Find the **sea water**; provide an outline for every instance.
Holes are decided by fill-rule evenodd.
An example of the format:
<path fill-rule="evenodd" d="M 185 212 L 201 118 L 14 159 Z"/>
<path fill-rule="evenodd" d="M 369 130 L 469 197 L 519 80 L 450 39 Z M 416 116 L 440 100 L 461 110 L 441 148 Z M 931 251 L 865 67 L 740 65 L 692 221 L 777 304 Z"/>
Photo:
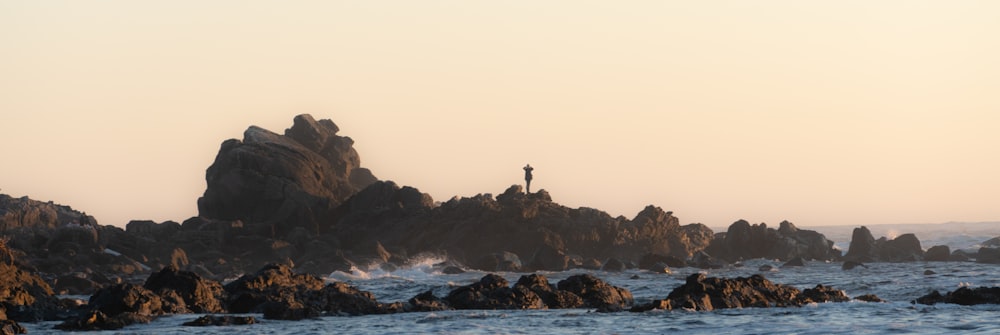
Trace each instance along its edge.
<path fill-rule="evenodd" d="M 264 320 L 261 315 L 254 315 L 260 323 L 255 325 L 214 327 L 183 327 L 183 323 L 198 318 L 199 314 L 163 316 L 148 324 L 133 325 L 117 331 L 92 332 L 96 334 L 128 334 L 147 333 L 170 334 L 401 334 L 428 333 L 453 334 L 660 334 L 678 332 L 689 334 L 885 334 L 1000 333 L 1000 305 L 961 306 L 948 304 L 926 305 L 915 304 L 911 301 L 934 290 L 951 291 L 963 286 L 1000 286 L 1000 265 L 957 262 L 873 263 L 868 267 L 844 271 L 839 264 L 813 261 L 802 267 L 780 268 L 781 262 L 757 259 L 721 269 L 676 268 L 670 275 L 634 270 L 617 273 L 579 270 L 544 273 L 553 284 L 574 274 L 591 273 L 614 285 L 630 289 L 638 304 L 664 298 L 691 273 L 703 272 L 710 276 L 733 277 L 761 274 L 772 281 L 805 289 L 821 284 L 843 290 L 851 297 L 873 293 L 888 302 L 882 303 L 852 302 L 811 304 L 803 307 L 729 309 L 704 312 L 681 310 L 667 311 L 598 313 L 591 309 L 537 310 L 469 310 L 346 317 L 328 317 L 299 321 Z M 439 273 L 432 265 L 443 260 L 430 258 L 389 272 L 377 267 L 330 274 L 328 281 L 343 281 L 374 294 L 380 302 L 404 301 L 429 289 L 442 297 L 455 287 L 474 283 L 486 273 L 475 271 L 451 275 Z M 957 248 L 969 248 L 987 239 L 1000 235 L 1000 225 L 993 224 L 975 232 L 942 230 L 936 225 L 906 228 L 924 240 Z M 849 245 L 851 226 L 817 228 L 840 245 Z M 30 334 L 62 333 L 51 328 L 59 322 L 24 323 Z M 501 273 L 513 284 L 524 273 Z M 876 238 L 891 228 L 871 226 Z M 771 265 L 775 270 L 759 271 L 762 265 Z"/>

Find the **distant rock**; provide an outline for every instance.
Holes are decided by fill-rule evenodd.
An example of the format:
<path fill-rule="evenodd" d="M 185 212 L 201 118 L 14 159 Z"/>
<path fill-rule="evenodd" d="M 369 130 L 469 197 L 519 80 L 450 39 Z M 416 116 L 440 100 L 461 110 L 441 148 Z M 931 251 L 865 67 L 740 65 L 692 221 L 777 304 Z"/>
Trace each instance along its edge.
<path fill-rule="evenodd" d="M 951 252 L 950 248 L 946 245 L 938 245 L 932 247 L 925 252 L 924 257 L 924 261 L 951 261 Z"/>
<path fill-rule="evenodd" d="M 843 259 L 859 262 L 901 262 L 920 261 L 924 259 L 924 252 L 917 237 L 913 234 L 903 234 L 891 240 L 884 237 L 878 240 L 874 239 L 870 232 L 865 226 L 854 229 L 849 249 Z"/>
<path fill-rule="evenodd" d="M 825 238 L 825 236 L 815 231 L 799 229 L 793 224 L 787 221 L 781 222 L 778 229 L 768 228 L 766 224 L 751 225 L 747 221 L 739 220 L 731 225 L 725 234 L 714 239 L 711 245 L 706 251 L 714 256 L 733 262 L 743 259 L 752 259 L 759 258 L 770 259 L 791 260 L 798 257 L 808 260 L 832 260 L 840 257 L 840 252 L 833 248 L 833 242 Z"/>
<path fill-rule="evenodd" d="M 946 303 L 964 305 L 993 304 L 1000 304 L 1000 287 L 978 287 L 974 288 L 966 287 L 961 287 L 956 290 L 942 294 L 936 290 L 928 294 L 917 299 L 913 302 L 921 304 L 930 305 L 938 303 Z"/>
<path fill-rule="evenodd" d="M 602 266 L 601 270 L 609 272 L 621 272 L 627 270 L 627 265 L 621 261 L 615 258 L 609 258 Z"/>
<path fill-rule="evenodd" d="M 995 264 L 1000 264 L 1000 248 L 986 247 L 981 247 L 975 257 L 976 262 L 980 263 Z"/>
<path fill-rule="evenodd" d="M 220 316 L 214 315 L 204 315 L 192 321 L 183 323 L 183 326 L 194 326 L 198 327 L 211 326 L 222 326 L 245 325 L 249 325 L 259 323 L 253 316 L 242 316 L 224 315 Z"/>

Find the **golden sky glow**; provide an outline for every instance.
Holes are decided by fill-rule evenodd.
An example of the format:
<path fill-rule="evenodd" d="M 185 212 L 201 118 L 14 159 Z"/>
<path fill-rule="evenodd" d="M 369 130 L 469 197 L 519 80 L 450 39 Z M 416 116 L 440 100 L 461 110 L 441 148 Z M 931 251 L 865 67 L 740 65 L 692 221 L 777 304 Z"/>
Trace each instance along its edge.
<path fill-rule="evenodd" d="M 1000 1 L 450 1 L 0 1 L 0 192 L 67 204 L 96 216 L 102 224 L 124 225 L 129 219 L 182 220 L 197 214 L 196 199 L 205 190 L 204 173 L 224 139 L 239 138 L 251 123 L 281 133 L 300 112 L 331 119 L 355 141 L 364 165 L 381 178 L 416 187 L 437 199 L 499 192 L 521 180 L 526 162 L 535 167 L 533 189 L 547 189 L 556 201 L 573 207 L 588 206 L 631 217 L 649 203 L 671 210 L 683 221 L 722 227 L 738 219 L 775 224 L 786 219 L 801 225 L 1000 221 Z"/>

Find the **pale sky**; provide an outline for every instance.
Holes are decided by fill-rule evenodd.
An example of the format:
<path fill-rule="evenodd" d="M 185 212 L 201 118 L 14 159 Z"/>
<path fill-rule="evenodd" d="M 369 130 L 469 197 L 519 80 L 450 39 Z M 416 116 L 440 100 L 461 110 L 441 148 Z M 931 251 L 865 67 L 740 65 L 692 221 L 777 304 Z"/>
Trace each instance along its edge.
<path fill-rule="evenodd" d="M 225 139 L 240 138 L 250 124 L 281 133 L 300 112 L 332 120 L 355 141 L 363 162 L 378 178 L 416 187 L 440 201 L 483 193 L 497 194 L 522 180 L 525 163 L 535 166 L 533 189 L 546 188 L 557 202 L 572 207 L 593 207 L 630 218 L 650 203 L 675 212 L 682 222 L 725 226 L 739 219 L 774 224 L 787 219 L 801 226 L 1000 220 L 1000 1 L 270 1 L 0 1 L 0 193 L 66 204 L 95 216 L 101 224 L 124 226 L 130 219 L 182 220 L 197 214 L 196 200 L 205 190 L 204 174 Z"/>

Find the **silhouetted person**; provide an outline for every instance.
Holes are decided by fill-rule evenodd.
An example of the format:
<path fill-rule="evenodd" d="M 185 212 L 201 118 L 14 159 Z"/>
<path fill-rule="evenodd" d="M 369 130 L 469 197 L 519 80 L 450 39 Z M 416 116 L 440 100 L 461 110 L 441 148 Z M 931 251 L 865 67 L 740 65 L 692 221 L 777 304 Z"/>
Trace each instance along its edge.
<path fill-rule="evenodd" d="M 530 185 L 532 178 L 532 174 L 533 168 L 528 164 L 523 168 L 525 172 L 526 188 L 526 192 L 530 194 Z"/>

